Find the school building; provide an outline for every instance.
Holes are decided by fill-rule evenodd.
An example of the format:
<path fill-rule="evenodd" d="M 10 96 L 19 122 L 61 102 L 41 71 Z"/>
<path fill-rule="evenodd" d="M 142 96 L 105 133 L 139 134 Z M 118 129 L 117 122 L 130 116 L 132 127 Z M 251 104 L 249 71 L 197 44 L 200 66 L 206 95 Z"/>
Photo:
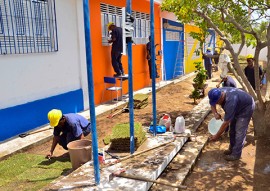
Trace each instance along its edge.
<path fill-rule="evenodd" d="M 0 4 L 0 53 L 1 59 L 0 82 L 1 91 L 0 114 L 0 142 L 4 141 L 17 135 L 48 123 L 47 112 L 54 108 L 61 109 L 64 113 L 77 112 L 89 109 L 86 58 L 84 32 L 83 1 L 75 0 L 35 0 L 31 1 L 25 0 L 10 1 L 2 0 Z M 171 13 L 160 11 L 160 1 L 155 1 L 154 10 L 154 21 L 155 39 L 158 71 L 161 77 L 156 80 L 170 80 L 195 70 L 192 62 L 201 60 L 201 55 L 196 53 L 199 46 L 198 42 L 190 37 L 189 32 L 198 31 L 197 27 L 190 25 L 184 25 L 178 22 L 175 16 Z M 111 45 L 107 43 L 108 35 L 107 22 L 113 22 L 118 26 L 122 26 L 122 7 L 126 6 L 126 0 L 89 0 L 90 12 L 90 19 L 91 41 L 93 72 L 95 104 L 97 105 L 111 100 L 110 92 L 105 92 L 103 99 L 104 76 L 113 76 L 114 72 L 111 63 Z M 135 91 L 150 85 L 150 80 L 146 55 L 146 46 L 150 32 L 150 0 L 137 0 L 132 2 L 132 13 L 135 19 L 132 52 L 134 92 Z M 122 56 L 122 61 L 125 73 L 128 73 L 128 56 Z M 123 93 L 128 93 L 128 83 L 123 81 Z M 209 37 L 209 43 L 215 45 L 214 32 L 213 37 Z"/>

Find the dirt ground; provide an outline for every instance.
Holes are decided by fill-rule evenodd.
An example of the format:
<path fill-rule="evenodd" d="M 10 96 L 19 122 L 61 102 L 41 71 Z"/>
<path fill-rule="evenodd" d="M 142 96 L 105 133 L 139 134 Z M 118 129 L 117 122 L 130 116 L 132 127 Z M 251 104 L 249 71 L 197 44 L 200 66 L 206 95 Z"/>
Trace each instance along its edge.
<path fill-rule="evenodd" d="M 184 183 L 189 188 L 186 190 L 205 190 L 209 191 L 214 190 L 225 190 L 236 191 L 240 190 L 251 191 L 249 190 L 258 191 L 265 191 L 270 190 L 270 184 L 269 180 L 270 174 L 270 139 L 256 139 L 254 136 L 254 131 L 252 122 L 251 122 L 248 130 L 246 142 L 243 151 L 241 159 L 238 161 L 227 162 L 223 157 L 223 151 L 227 149 L 229 145 L 229 138 L 227 134 L 223 134 L 219 140 L 215 142 L 208 142 L 202 152 L 190 174 L 187 178 Z M 211 113 L 198 129 L 198 134 L 207 133 L 207 127 L 208 121 L 212 118 Z"/>
<path fill-rule="evenodd" d="M 156 107 L 158 116 L 157 118 L 158 120 L 163 113 L 169 113 L 172 120 L 173 125 L 177 116 L 181 115 L 185 118 L 188 117 L 188 114 L 196 104 L 193 103 L 193 99 L 189 98 L 189 96 L 193 89 L 192 82 L 193 76 L 184 81 L 174 84 L 169 85 L 162 89 L 157 91 L 156 98 Z M 103 139 L 106 135 L 110 134 L 113 126 L 119 123 L 129 123 L 129 113 L 122 113 L 117 115 L 112 118 L 108 118 L 111 112 L 110 111 L 96 118 L 97 129 L 98 139 L 98 144 L 99 148 L 105 147 Z M 150 95 L 148 99 L 149 104 L 143 109 L 138 109 L 134 110 L 134 122 L 138 122 L 145 126 L 149 126 L 152 121 L 152 96 Z M 47 155 L 50 150 L 51 141 L 48 142 L 31 149 L 27 152 Z M 66 151 L 59 146 L 57 146 L 54 152 L 54 156 L 60 156 L 66 152 Z M 120 109 L 125 106 L 122 106 Z"/>
<path fill-rule="evenodd" d="M 270 139 L 255 139 L 253 132 L 253 127 L 251 123 L 249 130 L 245 146 L 242 157 L 239 161 L 233 162 L 224 161 L 222 152 L 228 147 L 229 138 L 224 136 L 219 141 L 208 143 L 201 154 L 193 170 L 185 181 L 185 185 L 189 186 L 188 190 L 257 190 L 259 191 L 270 190 Z M 188 97 L 193 89 L 192 82 L 193 76 L 179 83 L 170 85 L 162 89 L 157 92 L 157 111 L 158 117 L 164 113 L 170 114 L 173 124 L 177 116 L 183 115 L 185 119 L 189 117 L 189 113 L 194 106 L 193 99 Z M 129 113 L 123 113 L 116 116 L 111 119 L 107 118 L 109 113 L 97 117 L 97 125 L 98 141 L 99 147 L 104 147 L 103 138 L 110 133 L 113 126 L 118 123 L 129 123 Z M 152 100 L 150 94 L 149 99 L 149 103 L 146 108 L 139 110 L 134 110 L 134 121 L 139 122 L 144 126 L 149 126 L 152 120 Z M 31 149 L 27 152 L 46 155 L 50 149 L 51 141 Z M 66 151 L 59 146 L 57 146 L 54 153 L 54 157 L 66 155 Z M 201 131 L 207 133 L 207 123 L 209 117 L 207 118 L 199 129 Z M 216 84 L 218 73 L 214 74 L 215 78 L 207 82 L 209 83 Z M 206 95 L 210 88 L 209 86 L 206 91 Z"/>

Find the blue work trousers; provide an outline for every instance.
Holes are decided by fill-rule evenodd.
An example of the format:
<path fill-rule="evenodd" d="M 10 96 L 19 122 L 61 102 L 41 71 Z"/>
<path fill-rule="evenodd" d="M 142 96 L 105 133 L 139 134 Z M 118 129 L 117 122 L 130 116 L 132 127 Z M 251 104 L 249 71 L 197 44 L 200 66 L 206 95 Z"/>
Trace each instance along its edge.
<path fill-rule="evenodd" d="M 124 74 L 123 67 L 121 62 L 121 58 L 122 56 L 121 52 L 117 51 L 112 51 L 111 53 L 112 65 L 114 70 L 117 75 L 121 75 Z"/>
<path fill-rule="evenodd" d="M 251 119 L 251 115 L 250 117 L 242 118 L 237 118 L 232 120 L 230 124 L 230 149 L 232 149 L 232 154 L 230 155 L 233 155 L 237 157 L 240 157 L 242 153 L 242 149 L 243 149 L 246 138 L 246 135 L 249 123 Z"/>
<path fill-rule="evenodd" d="M 212 75 L 212 64 L 210 63 L 205 63 L 205 68 L 207 72 L 208 79 L 211 79 Z"/>

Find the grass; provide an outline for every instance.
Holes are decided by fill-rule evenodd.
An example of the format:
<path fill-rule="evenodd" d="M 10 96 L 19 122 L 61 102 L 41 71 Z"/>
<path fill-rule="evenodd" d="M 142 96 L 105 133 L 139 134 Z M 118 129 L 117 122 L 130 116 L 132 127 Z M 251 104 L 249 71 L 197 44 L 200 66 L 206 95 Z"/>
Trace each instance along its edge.
<path fill-rule="evenodd" d="M 49 161 L 45 159 L 43 155 L 38 155 L 26 153 L 20 153 L 15 155 L 14 155 L 7 159 L 0 162 L 0 190 L 7 191 L 19 190 L 22 191 L 33 191 L 38 190 L 45 186 L 57 178 L 71 170 L 71 164 L 69 158 L 54 158 Z"/>
<path fill-rule="evenodd" d="M 130 130 L 129 123 L 121 123 L 123 124 L 118 124 L 114 126 L 112 130 L 112 134 L 106 137 L 105 136 L 104 143 L 107 144 L 110 142 L 112 143 L 111 146 L 112 149 L 126 151 L 124 150 L 129 150 L 130 140 Z M 146 138 L 146 133 L 143 129 L 141 124 L 139 123 L 134 123 L 134 127 L 135 143 L 135 147 L 138 148 L 143 142 Z"/>

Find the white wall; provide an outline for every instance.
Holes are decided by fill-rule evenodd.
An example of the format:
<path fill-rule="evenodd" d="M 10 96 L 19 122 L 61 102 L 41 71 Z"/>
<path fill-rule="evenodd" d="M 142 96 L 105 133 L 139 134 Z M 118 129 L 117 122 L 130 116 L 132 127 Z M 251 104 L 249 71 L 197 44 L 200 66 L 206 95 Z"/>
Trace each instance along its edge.
<path fill-rule="evenodd" d="M 244 46 L 240 54 L 240 55 L 245 56 L 249 54 L 253 54 L 254 56 L 255 50 L 255 49 L 251 47 Z M 259 57 L 260 61 L 267 61 L 267 48 L 265 48 L 261 50 Z M 234 44 L 233 47 L 235 52 L 238 51 L 238 50 L 240 46 L 240 44 Z"/>
<path fill-rule="evenodd" d="M 83 12 L 78 13 L 77 11 L 82 11 L 82 1 L 76 0 L 56 0 L 56 13 L 58 36 L 58 43 L 59 51 L 50 53 L 6 55 L 0 57 L 0 80 L 1 96 L 0 109 L 1 109 L 49 97 L 81 88 L 83 88 L 83 92 L 87 94 L 86 66 L 84 45 Z"/>

